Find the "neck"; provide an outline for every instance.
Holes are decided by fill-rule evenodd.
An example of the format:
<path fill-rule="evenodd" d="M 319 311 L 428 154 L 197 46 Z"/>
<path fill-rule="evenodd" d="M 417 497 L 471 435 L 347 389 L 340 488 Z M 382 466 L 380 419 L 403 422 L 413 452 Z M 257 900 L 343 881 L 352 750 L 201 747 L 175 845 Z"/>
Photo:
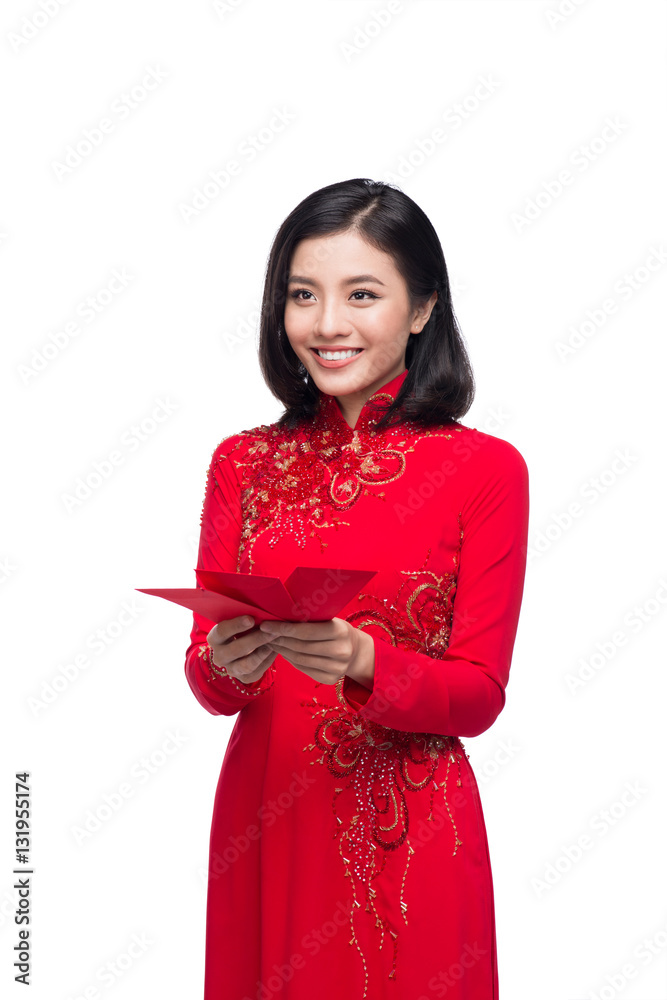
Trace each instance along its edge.
<path fill-rule="evenodd" d="M 342 414 L 345 420 L 353 430 L 356 426 L 359 417 L 367 401 L 376 393 L 382 391 L 385 386 L 393 387 L 393 383 L 398 379 L 400 375 L 407 373 L 407 369 L 403 368 L 401 372 L 392 376 L 382 384 L 378 385 L 373 385 L 358 392 L 336 397 L 339 406 Z M 398 394 L 399 385 L 395 391 L 390 393 L 393 398 Z"/>
<path fill-rule="evenodd" d="M 336 396 L 325 393 L 320 390 L 320 398 L 323 411 L 332 414 L 335 420 L 348 430 L 363 429 L 375 419 L 378 419 L 376 403 L 387 406 L 397 396 L 408 373 L 408 368 L 375 387 L 367 387 L 359 393 Z"/>

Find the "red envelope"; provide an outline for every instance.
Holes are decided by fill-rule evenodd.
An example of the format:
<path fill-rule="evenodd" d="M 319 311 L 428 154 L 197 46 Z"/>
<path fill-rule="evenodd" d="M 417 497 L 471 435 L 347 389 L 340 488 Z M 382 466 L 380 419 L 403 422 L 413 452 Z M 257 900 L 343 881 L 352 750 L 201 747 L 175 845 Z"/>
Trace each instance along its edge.
<path fill-rule="evenodd" d="M 135 588 L 140 592 L 160 597 L 190 609 L 211 623 L 211 627 L 221 621 L 249 613 L 255 618 L 255 628 L 264 620 L 303 621 L 329 621 L 346 605 L 378 571 L 374 571 L 312 567 L 297 567 L 284 582 L 279 578 L 240 573 L 195 570 L 200 588 L 147 589 Z"/>

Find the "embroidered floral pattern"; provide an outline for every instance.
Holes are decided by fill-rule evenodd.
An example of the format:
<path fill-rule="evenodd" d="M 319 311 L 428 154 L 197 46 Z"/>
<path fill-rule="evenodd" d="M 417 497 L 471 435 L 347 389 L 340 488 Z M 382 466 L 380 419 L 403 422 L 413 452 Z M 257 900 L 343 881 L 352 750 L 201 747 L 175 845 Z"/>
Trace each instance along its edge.
<path fill-rule="evenodd" d="M 323 716 L 315 731 L 315 742 L 303 749 L 324 751 L 315 763 L 323 763 L 338 781 L 349 776 L 347 784 L 334 786 L 333 809 L 336 826 L 332 837 L 339 839 L 339 852 L 351 885 L 354 903 L 350 915 L 352 939 L 360 954 L 365 974 L 364 999 L 368 988 L 367 963 L 355 931 L 354 920 L 356 909 L 364 905 L 367 912 L 375 914 L 375 925 L 381 933 L 379 948 L 383 948 L 386 932 L 391 937 L 393 949 L 390 979 L 396 979 L 399 918 L 381 917 L 375 906 L 376 891 L 373 884 L 384 872 L 390 854 L 395 857 L 404 846 L 405 863 L 397 912 L 407 926 L 407 907 L 403 895 L 410 858 L 414 852 L 408 836 L 410 827 L 406 793 L 421 791 L 430 786 L 430 810 L 427 820 L 433 822 L 434 798 L 438 788 L 442 789 L 444 807 L 452 827 L 453 856 L 462 844 L 447 798 L 451 764 L 458 767 L 457 786 L 461 786 L 460 763 L 468 756 L 458 737 L 410 733 L 389 729 L 362 717 L 343 701 L 339 681 L 335 688 L 344 712 L 331 705 L 319 705 L 316 697 L 304 704 L 314 708 L 313 718 Z M 339 796 L 352 789 L 355 810 L 346 826 L 338 811 Z M 436 779 L 443 765 L 444 773 L 439 783 Z"/>
<path fill-rule="evenodd" d="M 429 821 L 433 821 L 434 796 L 438 788 L 442 788 L 444 805 L 452 826 L 454 856 L 462 843 L 446 797 L 451 764 L 458 765 L 457 785 L 461 786 L 460 761 L 468 756 L 458 737 L 397 731 L 364 718 L 344 700 L 342 677 L 335 686 L 338 705 L 319 705 L 316 697 L 301 704 L 315 709 L 311 718 L 322 717 L 315 730 L 314 742 L 302 749 L 323 751 L 314 763 L 324 764 L 336 779 L 350 778 L 347 783 L 334 788 L 333 807 L 340 853 L 347 877 L 351 878 L 355 907 L 364 904 L 367 911 L 374 912 L 383 948 L 385 930 L 393 939 L 392 968 L 388 978 L 396 978 L 398 930 L 392 928 L 390 919 L 381 917 L 374 906 L 375 890 L 372 885 L 385 869 L 389 855 L 406 845 L 406 857 L 399 902 L 400 914 L 407 925 L 407 906 L 402 897 L 412 850 L 408 837 L 410 823 L 407 793 L 430 789 Z M 363 592 L 357 600 L 381 605 L 350 613 L 346 619 L 357 627 L 380 626 L 392 644 L 438 658 L 444 656 L 450 640 L 456 580 L 463 534 L 459 512 L 459 545 L 453 557 L 453 572 L 439 575 L 425 568 L 432 553 L 430 549 L 420 569 L 399 571 L 405 577 L 393 602 Z M 338 808 L 340 795 L 351 789 L 354 813 L 345 825 Z M 351 913 L 352 942 L 359 949 L 365 971 L 368 966 L 354 931 L 354 906 Z M 436 779 L 442 766 L 446 769 L 439 785 Z"/>
<path fill-rule="evenodd" d="M 396 979 L 398 932 L 401 920 L 407 925 L 407 907 L 403 895 L 409 863 L 414 850 L 410 842 L 410 795 L 430 790 L 429 822 L 434 820 L 434 798 L 439 788 L 442 792 L 443 808 L 452 829 L 452 855 L 462 845 L 447 798 L 450 770 L 456 764 L 457 784 L 461 786 L 461 761 L 468 756 L 458 737 L 396 731 L 364 718 L 344 699 L 342 678 L 335 686 L 336 702 L 320 705 L 316 696 L 300 704 L 313 710 L 314 741 L 302 749 L 321 753 L 311 764 L 325 765 L 335 780 L 333 796 L 334 833 L 354 898 L 350 919 L 352 934 L 350 942 L 360 953 L 368 989 L 368 967 L 354 927 L 354 914 L 361 906 L 374 915 L 382 949 L 387 933 L 392 940 L 392 965 L 389 978 Z M 406 457 L 428 436 L 451 438 L 463 428 L 444 425 L 426 428 L 408 422 L 376 432 L 375 425 L 384 403 L 393 400 L 391 394 L 379 392 L 371 396 L 352 429 L 343 418 L 335 398 L 322 393 L 318 414 L 292 431 L 262 424 L 240 436 L 228 458 L 220 455 L 220 462 L 232 460 L 241 485 L 241 509 L 236 513 L 242 526 L 236 569 L 240 571 L 243 554 L 247 552 L 250 573 L 254 564 L 251 551 L 259 538 L 265 534 L 270 548 L 289 533 L 303 549 L 309 537 L 318 538 L 322 552 L 327 546 L 320 529 L 350 527 L 343 515 L 364 496 L 383 503 L 386 495 L 382 487 L 400 478 L 406 471 Z M 462 530 L 459 516 L 460 537 L 451 572 L 440 575 L 427 568 L 431 548 L 420 568 L 399 571 L 404 578 L 392 600 L 367 592 L 357 595 L 360 608 L 346 617 L 356 628 L 380 628 L 384 642 L 438 658 L 443 656 L 450 642 Z M 381 916 L 375 905 L 377 881 L 388 864 L 399 864 L 405 861 L 396 915 Z M 215 478 L 206 490 L 215 489 Z"/>
<path fill-rule="evenodd" d="M 451 573 L 437 574 L 425 568 L 431 556 L 430 548 L 420 569 L 398 571 L 406 578 L 401 585 L 394 601 L 368 593 L 360 593 L 356 600 L 372 604 L 345 617 L 357 628 L 373 626 L 381 628 L 392 645 L 440 658 L 444 655 L 450 640 L 460 552 L 463 536 L 460 511 L 458 517 L 459 535 L 459 545 L 453 557 L 453 569 Z M 414 585 L 404 597 L 404 592 L 410 580 Z"/>
<path fill-rule="evenodd" d="M 379 405 L 364 408 L 353 430 L 339 414 L 335 397 L 322 394 L 320 409 L 313 420 L 290 432 L 271 425 L 262 425 L 240 436 L 235 448 L 244 453 L 234 461 L 241 480 L 242 532 L 238 553 L 237 571 L 247 548 L 250 572 L 254 563 L 251 550 L 261 534 L 269 532 L 268 543 L 272 548 L 286 533 L 295 536 L 300 547 L 304 548 L 308 537 L 317 537 L 323 552 L 327 545 L 318 530 L 350 525 L 340 516 L 366 494 L 383 502 L 385 494 L 380 488 L 404 475 L 407 455 L 426 436 L 452 436 L 452 431 L 436 428 L 416 428 L 409 422 L 376 434 L 374 426 L 382 410 L 382 404 L 393 399 L 389 394 L 379 392 L 369 398 Z M 412 432 L 413 444 L 408 444 L 405 431 Z"/>

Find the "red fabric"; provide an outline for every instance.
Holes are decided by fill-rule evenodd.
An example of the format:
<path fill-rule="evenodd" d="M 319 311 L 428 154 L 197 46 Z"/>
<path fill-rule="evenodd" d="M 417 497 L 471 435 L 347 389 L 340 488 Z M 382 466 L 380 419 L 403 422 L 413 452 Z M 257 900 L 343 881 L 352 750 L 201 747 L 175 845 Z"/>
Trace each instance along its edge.
<path fill-rule="evenodd" d="M 222 765 L 211 823 L 204 1000 L 306 1000 L 347 997 L 351 1000 L 496 1000 L 498 992 L 492 876 L 479 789 L 461 739 L 487 731 L 503 708 L 524 583 L 528 520 L 528 472 L 521 454 L 508 442 L 457 422 L 424 429 L 408 423 L 375 433 L 381 407 L 398 393 L 407 369 L 367 401 L 354 429 L 345 422 L 336 398 L 321 393 L 318 416 L 291 432 L 264 425 L 228 437 L 215 449 L 206 480 L 198 567 L 286 577 L 297 564 L 379 571 L 339 615 L 373 636 L 376 668 L 371 690 L 346 677 L 334 685 L 318 684 L 279 655 L 261 679 L 250 686 L 209 672 L 205 625 L 196 614 L 184 670 L 193 693 L 211 714 L 237 715 Z"/>

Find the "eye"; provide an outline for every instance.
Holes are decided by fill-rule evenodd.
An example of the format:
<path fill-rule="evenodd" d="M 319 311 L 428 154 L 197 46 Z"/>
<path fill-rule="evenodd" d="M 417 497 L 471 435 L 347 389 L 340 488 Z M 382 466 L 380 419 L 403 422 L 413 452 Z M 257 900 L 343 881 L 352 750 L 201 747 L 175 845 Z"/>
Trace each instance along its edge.
<path fill-rule="evenodd" d="M 304 288 L 294 290 L 290 293 L 290 297 L 295 300 L 308 301 L 310 299 L 299 299 L 302 294 L 312 296 L 312 292 Z M 376 294 L 368 290 L 357 290 L 351 294 L 354 296 L 367 296 L 371 299 L 377 299 L 378 297 Z M 354 301 L 363 301 L 363 299 L 357 299 Z"/>

